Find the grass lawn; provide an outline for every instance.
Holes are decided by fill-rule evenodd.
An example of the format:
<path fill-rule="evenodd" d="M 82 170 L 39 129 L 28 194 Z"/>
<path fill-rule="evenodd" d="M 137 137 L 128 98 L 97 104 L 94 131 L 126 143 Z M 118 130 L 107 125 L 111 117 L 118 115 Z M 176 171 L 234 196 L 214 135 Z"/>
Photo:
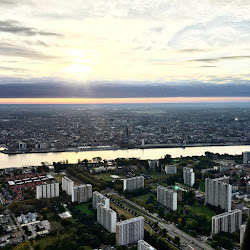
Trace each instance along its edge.
<path fill-rule="evenodd" d="M 105 181 L 110 181 L 113 179 L 109 176 L 113 174 L 109 172 L 107 173 L 101 173 L 94 176 L 99 177 L 97 178 L 101 179 Z"/>
<path fill-rule="evenodd" d="M 212 218 L 212 216 L 216 215 L 215 213 L 206 207 L 202 205 L 198 204 L 200 203 L 195 203 L 195 204 L 191 206 L 191 208 L 192 212 L 198 214 L 207 216 L 208 218 Z"/>
<path fill-rule="evenodd" d="M 153 178 L 159 178 L 167 176 L 163 173 L 162 172 L 150 171 L 149 175 Z"/>
<path fill-rule="evenodd" d="M 79 204 L 75 206 L 79 211 L 88 215 L 93 216 L 94 214 L 94 213 L 90 208 L 89 210 L 88 206 L 90 203 L 89 202 L 85 203 Z"/>
<path fill-rule="evenodd" d="M 207 218 L 209 218 L 210 219 L 213 215 L 214 217 L 215 213 L 207 208 L 207 207 L 202 205 L 198 203 L 193 204 L 195 205 L 190 206 L 191 210 L 193 213 L 207 216 Z M 183 208 L 183 206 L 179 204 L 178 205 L 178 211 L 181 211 Z"/>
<path fill-rule="evenodd" d="M 35 241 L 40 245 L 40 249 L 44 249 L 49 245 L 56 241 L 57 241 L 57 235 L 53 235 L 55 236 L 46 236 L 40 239 L 36 239 Z M 60 240 L 61 240 L 68 235 L 65 232 L 64 234 L 60 234 Z"/>
<path fill-rule="evenodd" d="M 155 196 L 151 193 L 147 193 L 149 194 L 146 194 L 139 196 L 133 198 L 132 200 L 135 202 L 137 202 L 141 204 L 146 204 L 146 202 L 152 194 L 152 196 Z"/>
<path fill-rule="evenodd" d="M 200 191 L 205 192 L 205 182 L 202 182 L 200 187 Z"/>

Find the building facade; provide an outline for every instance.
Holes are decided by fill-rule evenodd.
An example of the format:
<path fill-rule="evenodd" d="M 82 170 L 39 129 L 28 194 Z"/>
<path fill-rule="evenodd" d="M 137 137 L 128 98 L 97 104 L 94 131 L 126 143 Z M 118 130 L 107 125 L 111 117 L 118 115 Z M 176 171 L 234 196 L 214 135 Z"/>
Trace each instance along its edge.
<path fill-rule="evenodd" d="M 140 217 L 137 217 L 120 222 L 116 224 L 116 244 L 119 245 L 129 245 L 127 244 L 133 243 L 144 238 L 144 219 L 141 215 Z"/>
<path fill-rule="evenodd" d="M 177 210 L 177 193 L 171 189 L 166 187 L 159 186 L 158 188 L 157 186 L 157 202 L 163 206 L 168 208 L 169 209 L 175 211 Z"/>
<path fill-rule="evenodd" d="M 111 209 L 106 207 L 104 204 L 100 203 L 98 203 L 97 208 L 97 222 L 100 224 L 110 232 L 113 233 L 117 232 L 116 231 L 117 213 Z"/>
<path fill-rule="evenodd" d="M 232 186 L 229 183 L 229 177 L 224 176 L 224 177 L 214 179 L 206 178 L 205 183 L 205 204 L 210 204 L 210 205 L 218 207 L 219 206 L 226 211 L 231 211 L 232 190 Z"/>
<path fill-rule="evenodd" d="M 98 209 L 97 208 L 98 203 L 101 203 L 105 205 L 105 207 L 109 209 L 110 207 L 110 200 L 106 197 L 97 191 L 96 191 L 94 192 L 93 193 L 93 197 L 92 201 L 93 207 L 94 209 Z"/>
<path fill-rule="evenodd" d="M 62 190 L 66 192 L 68 195 L 72 196 L 74 191 L 74 181 L 73 181 L 66 176 L 62 177 Z"/>
<path fill-rule="evenodd" d="M 240 245 L 243 243 L 245 231 L 246 229 L 246 225 L 244 224 L 245 225 L 241 225 L 240 228 Z"/>
<path fill-rule="evenodd" d="M 72 196 L 72 202 L 77 202 L 79 203 L 86 202 L 90 199 L 92 198 L 92 185 L 90 184 L 82 184 L 74 188 Z"/>
<path fill-rule="evenodd" d="M 137 243 L 137 250 L 157 250 L 145 241 L 143 240 L 139 240 Z"/>
<path fill-rule="evenodd" d="M 132 191 L 140 188 L 144 188 L 144 177 L 142 176 L 136 176 L 138 177 L 126 178 L 128 179 L 123 179 L 123 191 L 127 190 L 128 191 Z"/>
<path fill-rule="evenodd" d="M 165 165 L 165 172 L 167 175 L 170 174 L 176 174 L 177 172 L 177 167 L 173 165 Z"/>
<path fill-rule="evenodd" d="M 36 186 L 36 197 L 37 199 L 44 198 L 49 198 L 58 197 L 59 195 L 59 184 L 58 182 L 55 182 L 51 183 L 47 183 L 39 185 Z"/>
<path fill-rule="evenodd" d="M 246 164 L 250 164 L 250 152 L 243 152 L 243 163 Z"/>
<path fill-rule="evenodd" d="M 239 231 L 242 223 L 242 211 L 238 209 L 227 212 L 226 212 L 212 217 L 212 234 L 217 234 L 221 232 L 226 232 L 231 233 Z"/>
<path fill-rule="evenodd" d="M 183 170 L 183 176 L 184 184 L 185 184 L 191 187 L 194 185 L 195 181 L 195 173 L 194 173 L 192 168 L 184 167 Z"/>
<path fill-rule="evenodd" d="M 157 167 L 159 167 L 159 161 L 157 160 L 148 160 L 148 163 L 150 168 L 155 169 Z"/>

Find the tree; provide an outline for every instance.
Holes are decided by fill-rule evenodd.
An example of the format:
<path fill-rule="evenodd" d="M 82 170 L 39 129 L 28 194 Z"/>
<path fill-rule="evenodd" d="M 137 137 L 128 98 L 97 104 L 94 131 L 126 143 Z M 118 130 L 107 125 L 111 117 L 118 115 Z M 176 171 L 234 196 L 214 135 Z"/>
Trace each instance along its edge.
<path fill-rule="evenodd" d="M 180 246 L 180 237 L 176 236 L 175 235 L 174 242 L 177 246 Z"/>
<path fill-rule="evenodd" d="M 250 243 L 250 214 L 249 214 L 247 223 L 245 232 L 243 240 L 241 247 L 241 250 L 245 250 L 249 249 Z"/>

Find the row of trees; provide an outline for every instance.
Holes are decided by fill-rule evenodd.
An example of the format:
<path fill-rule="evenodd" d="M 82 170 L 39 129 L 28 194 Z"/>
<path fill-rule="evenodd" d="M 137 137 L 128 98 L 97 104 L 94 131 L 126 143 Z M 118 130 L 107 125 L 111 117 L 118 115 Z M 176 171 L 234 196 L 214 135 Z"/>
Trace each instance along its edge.
<path fill-rule="evenodd" d="M 67 173 L 74 177 L 80 181 L 91 185 L 99 190 L 105 189 L 106 187 L 106 183 L 102 180 L 101 180 L 88 172 L 81 169 L 82 168 L 76 167 L 68 167 L 67 169 Z"/>

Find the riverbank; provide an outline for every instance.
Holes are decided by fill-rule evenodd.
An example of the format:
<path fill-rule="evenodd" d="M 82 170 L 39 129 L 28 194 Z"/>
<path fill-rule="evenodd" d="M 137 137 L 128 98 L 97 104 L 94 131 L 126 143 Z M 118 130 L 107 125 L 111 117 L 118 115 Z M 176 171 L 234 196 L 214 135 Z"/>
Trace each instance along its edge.
<path fill-rule="evenodd" d="M 208 144 L 202 143 L 204 144 L 189 144 L 185 145 L 181 144 L 147 144 L 143 146 L 134 147 L 128 148 L 123 148 L 116 146 L 115 147 L 109 146 L 102 146 L 90 147 L 92 146 L 86 147 L 73 148 L 63 149 L 59 150 L 59 149 L 38 150 L 26 151 L 16 151 L 12 152 L 5 150 L 0 151 L 1 153 L 9 155 L 24 154 L 46 153 L 53 153 L 74 152 L 78 152 L 108 150 L 127 150 L 144 149 L 171 148 L 180 148 L 201 147 L 210 147 L 237 146 L 250 146 L 250 143 L 239 143 L 235 144 L 231 143 L 206 143 Z"/>
<path fill-rule="evenodd" d="M 80 160 L 86 159 L 91 160 L 95 157 L 100 157 L 107 160 L 113 160 L 119 158 L 138 158 L 142 160 L 157 159 L 164 158 L 167 154 L 172 156 L 173 158 L 191 156 L 200 156 L 205 155 L 205 152 L 217 153 L 221 154 L 240 155 L 246 151 L 250 151 L 250 145 L 238 145 L 236 146 L 211 146 L 193 147 L 189 147 L 181 148 L 183 147 L 169 148 L 159 148 L 137 149 L 123 149 L 111 150 L 113 149 L 105 150 L 93 150 L 77 152 L 56 152 L 40 153 L 22 154 L 10 155 L 4 154 L 0 154 L 0 168 L 6 168 L 28 166 L 36 166 L 41 164 L 41 162 L 49 162 L 51 165 L 53 162 L 66 161 L 70 163 L 76 163 Z"/>

